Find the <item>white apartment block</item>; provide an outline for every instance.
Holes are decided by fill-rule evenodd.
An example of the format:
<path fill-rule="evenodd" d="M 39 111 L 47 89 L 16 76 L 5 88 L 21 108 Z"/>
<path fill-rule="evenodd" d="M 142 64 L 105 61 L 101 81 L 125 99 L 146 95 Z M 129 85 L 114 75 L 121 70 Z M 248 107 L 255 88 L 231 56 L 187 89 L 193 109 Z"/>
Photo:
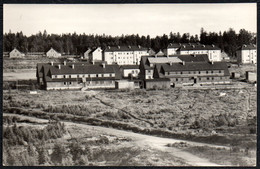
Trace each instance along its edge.
<path fill-rule="evenodd" d="M 104 50 L 103 51 L 103 61 L 106 61 L 108 65 L 109 64 L 128 65 L 136 65 L 140 64 L 141 56 L 148 56 L 149 54 L 149 53 L 148 49 L 140 46 L 115 46 L 111 47 L 109 46 Z"/>
<path fill-rule="evenodd" d="M 237 59 L 238 63 L 245 64 L 247 64 L 251 63 L 256 64 L 257 62 L 257 52 L 256 45 L 244 45 L 240 47 L 236 52 Z"/>
<path fill-rule="evenodd" d="M 222 60 L 221 53 L 221 49 L 217 47 L 214 45 L 181 45 L 181 47 L 177 50 L 177 54 L 183 55 L 194 54 L 207 54 L 209 58 L 209 62 L 210 61 L 218 62 Z"/>

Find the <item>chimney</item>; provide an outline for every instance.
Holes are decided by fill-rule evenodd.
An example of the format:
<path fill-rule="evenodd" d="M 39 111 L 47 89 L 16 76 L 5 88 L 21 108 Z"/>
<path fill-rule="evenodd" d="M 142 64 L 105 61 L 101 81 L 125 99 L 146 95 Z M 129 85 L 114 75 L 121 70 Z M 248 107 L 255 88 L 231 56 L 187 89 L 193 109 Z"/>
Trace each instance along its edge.
<path fill-rule="evenodd" d="M 128 48 L 131 49 L 131 46 L 129 44 Z"/>
<path fill-rule="evenodd" d="M 95 60 L 92 61 L 93 65 L 95 64 Z"/>
<path fill-rule="evenodd" d="M 110 48 L 110 46 L 106 46 L 108 47 L 109 50 Z"/>
<path fill-rule="evenodd" d="M 192 45 L 193 48 L 195 48 L 195 45 Z"/>
<path fill-rule="evenodd" d="M 102 67 L 105 68 L 105 63 L 102 63 Z"/>
<path fill-rule="evenodd" d="M 61 65 L 59 64 L 58 63 L 58 68 L 61 69 Z"/>
<path fill-rule="evenodd" d="M 75 67 L 73 63 L 72 65 L 72 69 L 76 68 Z"/>
<path fill-rule="evenodd" d="M 183 45 L 183 49 L 184 48 L 187 46 Z"/>
<path fill-rule="evenodd" d="M 64 65 L 66 65 L 66 61 L 64 61 Z"/>
<path fill-rule="evenodd" d="M 168 44 L 171 46 L 172 46 L 172 43 Z"/>
<path fill-rule="evenodd" d="M 120 49 L 120 46 L 118 46 L 118 49 Z"/>
<path fill-rule="evenodd" d="M 196 53 L 194 53 L 194 57 L 196 57 Z"/>
<path fill-rule="evenodd" d="M 205 47 L 205 45 L 201 45 L 204 47 Z"/>
<path fill-rule="evenodd" d="M 213 59 L 211 62 L 212 66 L 214 63 Z"/>
<path fill-rule="evenodd" d="M 212 47 L 215 47 L 214 43 L 213 45 L 212 43 Z"/>
<path fill-rule="evenodd" d="M 51 61 L 51 66 L 53 66 L 53 61 Z"/>
<path fill-rule="evenodd" d="M 182 61 L 182 64 L 185 65 L 185 61 Z"/>
<path fill-rule="evenodd" d="M 172 61 L 169 61 L 170 66 L 172 66 Z"/>
<path fill-rule="evenodd" d="M 139 44 L 138 46 L 139 50 L 141 47 Z"/>

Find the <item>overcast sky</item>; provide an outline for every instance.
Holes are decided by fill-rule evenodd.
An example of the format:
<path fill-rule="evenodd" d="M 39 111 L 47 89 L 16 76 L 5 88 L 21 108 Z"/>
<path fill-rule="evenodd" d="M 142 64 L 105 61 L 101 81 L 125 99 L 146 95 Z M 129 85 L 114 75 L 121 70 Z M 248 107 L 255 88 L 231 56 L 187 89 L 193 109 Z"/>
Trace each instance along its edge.
<path fill-rule="evenodd" d="M 49 33 L 55 33 L 59 34 L 66 33 L 72 33 L 101 34 L 114 35 L 130 34 L 149 35 L 153 37 L 157 35 L 169 34 L 171 32 L 189 33 L 192 35 L 199 34 L 202 26 L 207 32 L 212 31 L 216 32 L 223 31 L 233 28 L 237 32 L 242 28 L 256 33 L 256 26 L 257 22 L 256 15 L 256 3 L 241 3 L 239 4 L 76 4 L 54 4 L 4 4 L 4 34 L 10 31 L 15 32 L 21 31 L 26 35 L 36 34 L 37 32 L 45 30 Z"/>

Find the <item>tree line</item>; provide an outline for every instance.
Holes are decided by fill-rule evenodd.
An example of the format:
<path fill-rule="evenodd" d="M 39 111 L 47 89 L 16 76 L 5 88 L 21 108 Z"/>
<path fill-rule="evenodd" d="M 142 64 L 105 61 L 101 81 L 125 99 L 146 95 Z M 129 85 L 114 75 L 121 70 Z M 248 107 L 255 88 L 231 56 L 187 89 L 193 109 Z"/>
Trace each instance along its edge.
<path fill-rule="evenodd" d="M 3 52 L 9 52 L 15 47 L 19 50 L 25 53 L 30 52 L 46 52 L 52 47 L 56 50 L 64 54 L 72 54 L 81 55 L 90 47 L 95 47 L 100 46 L 104 49 L 106 46 L 129 45 L 140 45 L 144 47 L 151 48 L 157 52 L 161 49 L 166 49 L 169 43 L 196 43 L 198 42 L 206 45 L 209 44 L 213 44 L 219 47 L 223 51 L 227 52 L 230 56 L 234 56 L 235 52 L 240 45 L 245 44 L 256 44 L 256 38 L 255 34 L 248 31 L 242 28 L 237 34 L 231 27 L 228 31 L 220 32 L 206 32 L 202 27 L 199 35 L 191 35 L 188 33 L 182 33 L 184 34 L 170 32 L 169 35 L 164 34 L 161 36 L 157 36 L 152 39 L 149 35 L 145 36 L 141 36 L 137 34 L 116 36 L 107 35 L 81 34 L 72 33 L 59 35 L 57 34 L 48 34 L 45 29 L 43 33 L 41 32 L 34 35 L 28 36 L 23 35 L 23 32 L 12 33 L 10 30 L 9 33 L 5 33 L 3 37 Z"/>

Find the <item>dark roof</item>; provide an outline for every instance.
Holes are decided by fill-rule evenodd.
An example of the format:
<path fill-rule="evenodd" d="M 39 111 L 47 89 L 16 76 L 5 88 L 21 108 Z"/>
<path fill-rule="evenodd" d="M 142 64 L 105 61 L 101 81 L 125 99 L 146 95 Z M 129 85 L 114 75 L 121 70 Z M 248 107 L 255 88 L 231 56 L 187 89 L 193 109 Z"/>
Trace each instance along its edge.
<path fill-rule="evenodd" d="M 169 64 L 165 64 L 161 65 L 165 72 L 182 71 L 198 71 L 215 70 L 224 70 L 224 75 L 229 75 L 228 67 L 226 63 L 227 62 L 214 62 L 213 64 L 209 62 L 188 62 L 183 65 L 182 63 L 172 63 L 172 65 Z"/>
<path fill-rule="evenodd" d="M 121 51 L 148 51 L 148 49 L 144 47 L 138 46 L 109 46 L 105 48 L 104 51 L 105 52 Z"/>
<path fill-rule="evenodd" d="M 53 63 L 53 67 L 51 64 L 52 63 L 38 63 L 37 66 L 37 71 L 38 77 L 42 77 L 47 81 L 52 81 L 51 75 L 76 74 L 91 74 L 110 73 L 115 73 L 115 77 L 111 77 L 109 78 L 116 79 L 120 79 L 121 77 L 120 71 L 118 65 L 105 65 L 104 69 L 102 65 L 93 65 L 88 63 L 80 62 L 67 62 L 66 65 L 59 63 Z M 58 65 L 61 65 L 61 69 L 58 68 Z M 99 77 L 96 79 L 101 79 L 104 77 Z M 74 65 L 74 70 L 72 67 L 73 63 Z M 62 77 L 61 81 L 65 80 Z"/>
<path fill-rule="evenodd" d="M 206 54 L 194 54 L 192 55 L 178 55 L 177 57 L 181 60 L 187 62 L 204 62 L 202 61 L 206 62 L 209 62 L 208 55 Z"/>
<path fill-rule="evenodd" d="M 124 65 L 120 66 L 120 68 L 125 69 L 139 69 L 139 65 Z"/>
<path fill-rule="evenodd" d="M 73 70 L 72 66 L 65 65 L 61 65 L 61 69 L 58 68 L 58 66 L 51 66 L 50 69 L 52 75 L 72 74 L 90 74 L 107 73 L 115 73 L 115 69 L 119 69 L 119 66 L 117 65 L 105 65 L 104 69 L 101 65 L 89 65 L 85 66 L 78 65 L 74 65 L 74 69 Z"/>
<path fill-rule="evenodd" d="M 219 50 L 221 49 L 214 45 L 181 45 L 181 47 L 176 51 L 180 51 L 195 50 Z"/>
<path fill-rule="evenodd" d="M 60 79 L 56 78 L 55 79 L 49 78 L 45 80 L 48 82 L 70 82 L 77 81 L 82 82 L 82 78 L 64 78 Z M 85 78 L 87 82 L 88 81 L 95 81 L 104 80 L 102 81 L 109 80 L 119 80 L 119 78 L 115 77 L 94 77 L 92 78 Z"/>
<path fill-rule="evenodd" d="M 183 45 L 187 45 L 185 46 L 192 45 L 198 45 L 201 43 L 170 43 L 167 48 L 178 48 L 182 46 Z"/>
<path fill-rule="evenodd" d="M 240 46 L 238 50 L 250 50 L 255 49 L 256 51 L 256 45 L 255 44 L 252 44 L 248 45 L 242 45 L 241 48 Z"/>

